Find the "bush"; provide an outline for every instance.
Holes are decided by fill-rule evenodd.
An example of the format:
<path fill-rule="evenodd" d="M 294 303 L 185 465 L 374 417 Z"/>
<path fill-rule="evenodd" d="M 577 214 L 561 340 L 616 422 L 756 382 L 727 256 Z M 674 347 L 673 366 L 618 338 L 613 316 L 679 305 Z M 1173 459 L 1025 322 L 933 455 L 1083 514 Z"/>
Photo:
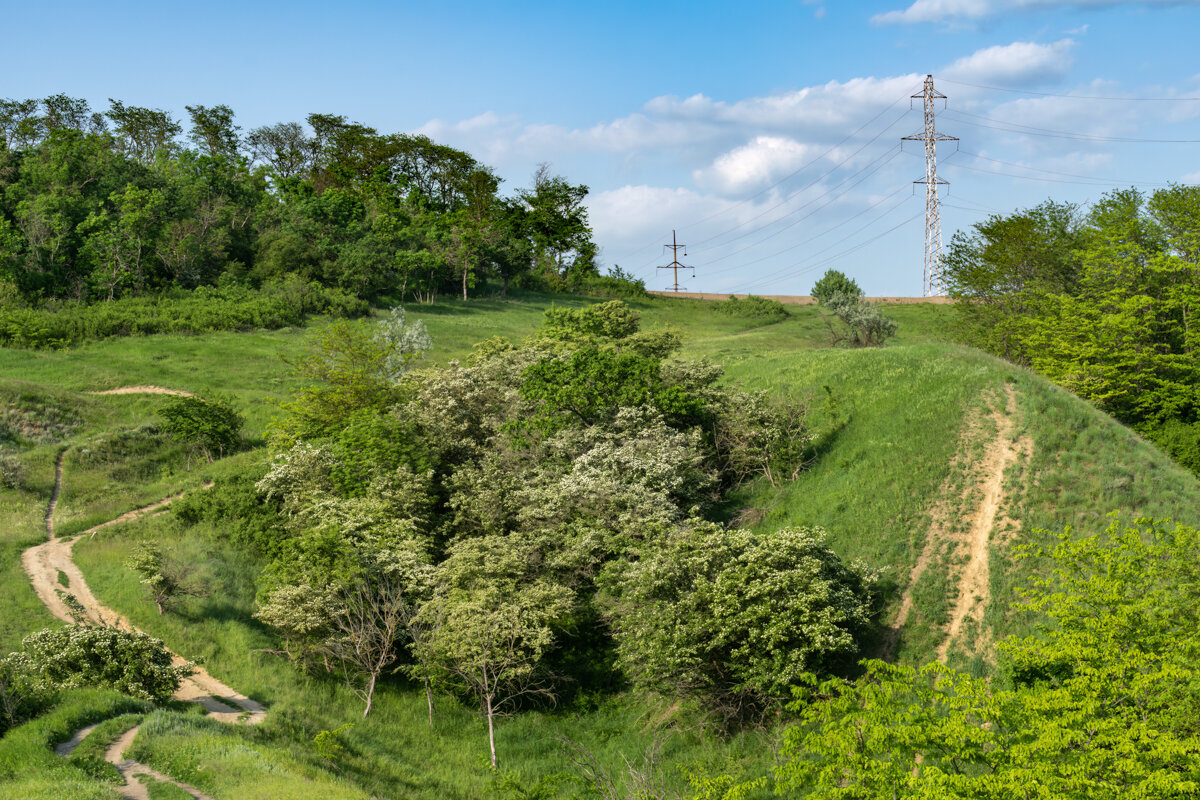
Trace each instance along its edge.
<path fill-rule="evenodd" d="M 1196 474 L 1200 476 L 1200 423 L 1187 423 L 1180 420 L 1170 420 L 1160 425 L 1144 430 L 1145 436 L 1163 449 L 1178 463 Z"/>
<path fill-rule="evenodd" d="M 857 299 L 863 295 L 863 291 L 855 281 L 839 271 L 830 269 L 814 285 L 811 291 L 812 296 L 817 300 L 818 304 L 827 305 L 830 299 L 837 294 L 847 295 Z"/>
<path fill-rule="evenodd" d="M 23 465 L 15 455 L 0 451 L 0 487 L 17 489 L 23 485 L 25 476 Z"/>
<path fill-rule="evenodd" d="M 856 567 L 847 567 L 825 543 L 824 530 L 801 528 L 758 534 L 743 530 L 727 531 L 711 523 L 699 523 L 695 529 L 682 529 L 662 539 L 634 564 L 615 564 L 601 578 L 614 601 L 608 614 L 616 632 L 619 665 L 637 687 L 700 700 L 708 708 L 729 721 L 784 704 L 791 696 L 791 688 L 811 672 L 828 671 L 853 658 L 858 652 L 857 638 L 867 627 L 872 610 L 871 587 L 875 576 Z"/>
<path fill-rule="evenodd" d="M 22 650 L 7 657 L 14 671 L 31 678 L 36 688 L 47 690 L 86 688 L 111 688 L 137 698 L 161 702 L 167 701 L 178 688 L 182 679 L 193 673 L 192 663 L 173 667 L 173 657 L 160 640 L 138 631 L 126 631 L 114 628 L 68 625 L 61 628 L 38 631 L 22 639 Z"/>
<path fill-rule="evenodd" d="M 173 398 L 157 412 L 164 422 L 164 428 L 172 437 L 201 453 L 210 462 L 228 452 L 235 452 L 241 444 L 241 429 L 245 421 L 229 404 L 221 400 L 209 399 L 188 395 Z"/>
<path fill-rule="evenodd" d="M 829 318 L 825 318 L 834 344 L 845 344 L 852 347 L 881 346 L 888 339 L 896 334 L 898 327 L 897 323 L 883 314 L 877 305 L 862 301 L 859 297 L 838 292 L 826 299 L 825 306 L 841 324 L 840 328 L 835 328 Z"/>
<path fill-rule="evenodd" d="M 607 275 L 588 275 L 580 281 L 578 289 L 582 294 L 618 298 L 639 299 L 647 296 L 644 280 L 636 278 L 632 273 L 627 273 L 618 266 L 614 266 Z"/>
<path fill-rule="evenodd" d="M 287 275 L 266 284 L 258 291 L 237 285 L 198 288 L 192 291 L 174 290 L 157 296 L 129 297 L 91 304 L 64 304 L 54 307 L 0 309 L 0 346 L 39 348 L 60 348 L 91 340 L 122 336 L 168 333 L 202 333 L 221 330 L 275 329 L 303 325 L 308 314 L 327 314 L 340 317 L 358 317 L 368 312 L 367 304 L 342 291 L 306 282 L 294 275 Z"/>
<path fill-rule="evenodd" d="M 753 295 L 748 295 L 742 300 L 731 294 L 728 300 L 714 303 L 713 308 L 716 312 L 727 316 L 765 319 L 770 319 L 776 321 L 786 318 L 789 314 L 785 306 L 778 301 Z"/>

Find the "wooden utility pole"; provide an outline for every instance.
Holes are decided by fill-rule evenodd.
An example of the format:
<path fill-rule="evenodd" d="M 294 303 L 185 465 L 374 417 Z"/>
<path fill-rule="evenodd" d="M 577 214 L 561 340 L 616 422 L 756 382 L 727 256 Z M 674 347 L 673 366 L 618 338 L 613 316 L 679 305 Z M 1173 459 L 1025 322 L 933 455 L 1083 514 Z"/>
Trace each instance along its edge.
<path fill-rule="evenodd" d="M 675 229 L 672 232 L 672 243 L 663 246 L 672 249 L 673 260 L 671 264 L 657 267 L 660 269 L 669 269 L 673 270 L 674 277 L 673 286 L 667 288 L 676 292 L 686 289 L 678 284 L 678 271 L 681 267 L 686 270 L 688 267 L 678 261 L 678 250 L 685 249 L 684 254 L 686 258 L 686 245 L 676 243 L 677 242 Z M 694 275 L 694 266 L 693 269 L 693 277 Z"/>

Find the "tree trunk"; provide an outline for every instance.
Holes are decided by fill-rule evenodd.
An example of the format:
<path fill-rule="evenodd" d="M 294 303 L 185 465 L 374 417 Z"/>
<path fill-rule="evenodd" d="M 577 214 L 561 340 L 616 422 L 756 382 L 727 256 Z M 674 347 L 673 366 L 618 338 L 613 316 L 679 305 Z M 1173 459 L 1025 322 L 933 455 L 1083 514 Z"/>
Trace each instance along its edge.
<path fill-rule="evenodd" d="M 469 268 L 464 264 L 462 278 L 462 297 L 463 301 L 467 301 L 468 278 L 469 272 Z"/>
<path fill-rule="evenodd" d="M 373 699 L 373 693 L 375 688 L 377 673 L 372 673 L 369 678 L 367 691 L 366 706 L 364 711 L 363 718 L 367 717 L 371 711 Z"/>
<path fill-rule="evenodd" d="M 430 682 L 427 676 L 424 679 L 425 692 L 427 697 L 428 713 L 428 723 L 430 728 L 432 728 L 434 708 L 431 686 Z"/>
<path fill-rule="evenodd" d="M 494 728 L 492 696 L 489 694 L 485 696 L 485 701 L 488 725 L 489 740 L 491 757 L 491 764 L 494 770 L 497 765 L 497 761 L 494 734 Z"/>

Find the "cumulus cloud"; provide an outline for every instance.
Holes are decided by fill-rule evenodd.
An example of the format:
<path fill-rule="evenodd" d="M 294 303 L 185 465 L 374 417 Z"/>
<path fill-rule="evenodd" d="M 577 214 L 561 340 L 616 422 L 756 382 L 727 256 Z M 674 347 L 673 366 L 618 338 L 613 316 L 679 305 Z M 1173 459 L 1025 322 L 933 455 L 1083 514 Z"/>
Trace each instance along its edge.
<path fill-rule="evenodd" d="M 1021 42 L 985 48 L 954 62 L 942 72 L 950 79 L 1006 85 L 1015 85 L 1059 80 L 1066 76 L 1073 62 L 1070 51 L 1075 43 L 1072 39 L 1064 39 L 1050 44 L 1041 44 L 1030 42 Z"/>
<path fill-rule="evenodd" d="M 709 187 L 726 194 L 736 194 L 763 186 L 796 169 L 819 154 L 819 148 L 784 137 L 763 135 L 755 137 L 751 142 L 719 155 L 708 168 L 694 170 L 693 177 L 699 185 Z"/>
<path fill-rule="evenodd" d="M 1200 5 L 1200 0 L 916 0 L 907 9 L 895 10 L 872 16 L 871 21 L 877 24 L 904 24 L 973 21 L 1008 11 L 1060 7 L 1083 8 L 1099 8 L 1123 5 L 1162 6 L 1175 5 Z"/>

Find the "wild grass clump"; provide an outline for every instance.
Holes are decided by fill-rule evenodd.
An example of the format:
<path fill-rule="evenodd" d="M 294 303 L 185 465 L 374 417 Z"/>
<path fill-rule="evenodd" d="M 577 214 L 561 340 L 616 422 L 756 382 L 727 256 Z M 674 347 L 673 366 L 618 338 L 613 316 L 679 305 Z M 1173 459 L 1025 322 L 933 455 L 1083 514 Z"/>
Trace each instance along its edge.
<path fill-rule="evenodd" d="M 367 310 L 367 304 L 339 290 L 301 281 L 293 277 L 255 290 L 243 286 L 201 287 L 191 291 L 176 289 L 154 296 L 131 296 L 94 304 L 50 303 L 38 308 L 9 308 L 0 310 L 0 346 L 27 348 L 64 348 L 84 341 L 114 337 L 166 333 L 199 333 L 223 330 L 273 329 L 303 325 L 308 314 L 327 314 L 340 317 L 362 316 Z"/>
<path fill-rule="evenodd" d="M 744 298 L 739 298 L 734 295 L 730 295 L 728 300 L 712 303 L 712 310 L 725 316 L 777 321 L 787 318 L 789 313 L 785 306 L 778 301 L 771 299 L 753 295 L 748 295 Z"/>

